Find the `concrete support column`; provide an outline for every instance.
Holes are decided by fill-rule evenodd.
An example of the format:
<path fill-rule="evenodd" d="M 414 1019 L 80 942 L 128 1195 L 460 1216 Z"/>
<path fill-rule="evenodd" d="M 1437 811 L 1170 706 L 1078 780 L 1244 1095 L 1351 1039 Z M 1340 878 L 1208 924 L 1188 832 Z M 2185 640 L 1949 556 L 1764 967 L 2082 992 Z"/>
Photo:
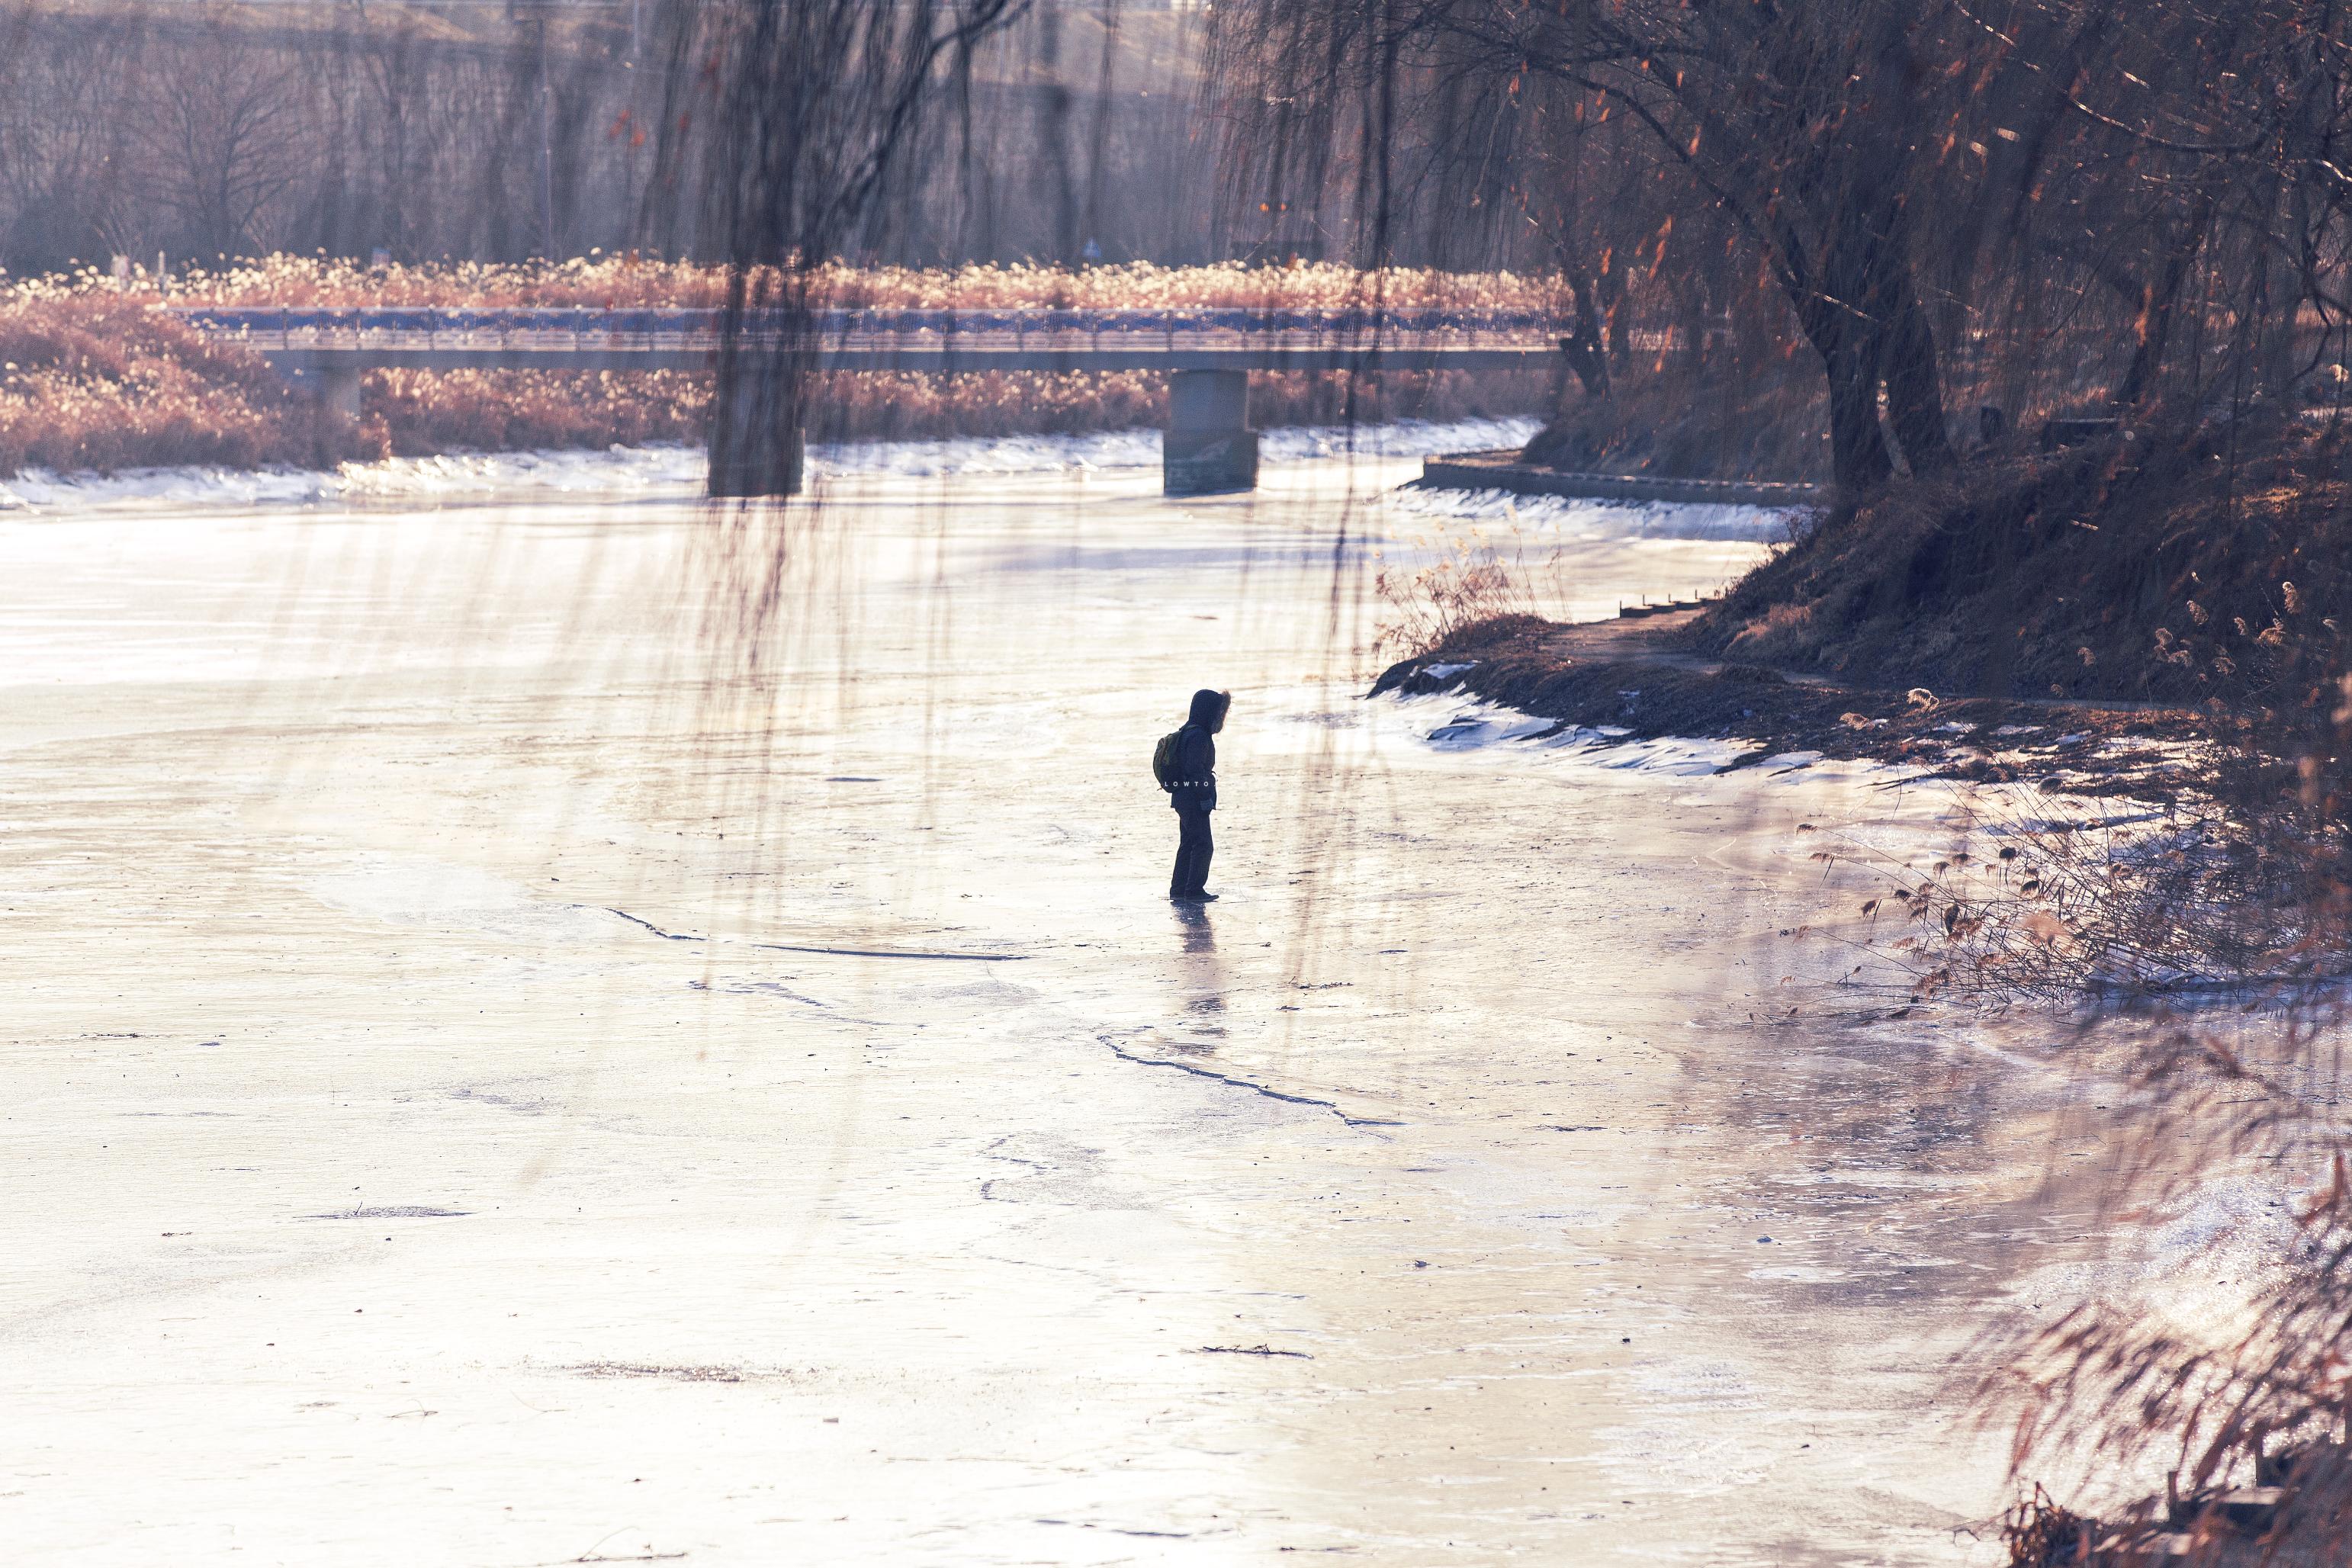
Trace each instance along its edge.
<path fill-rule="evenodd" d="M 291 392 L 309 400 L 319 413 L 356 420 L 361 413 L 362 368 L 355 363 L 321 364 L 309 362 L 280 372 Z"/>
<path fill-rule="evenodd" d="M 310 463 L 317 468 L 326 469 L 359 452 L 354 431 L 362 408 L 361 389 L 362 371 L 358 362 L 337 359 L 324 363 L 308 354 L 288 360 L 270 361 L 289 391 L 299 420 L 296 427 L 310 447 Z"/>
<path fill-rule="evenodd" d="M 1170 426 L 1163 437 L 1163 493 L 1169 496 L 1191 496 L 1250 490 L 1255 487 L 1259 437 L 1248 426 L 1248 374 L 1241 371 L 1185 370 L 1171 373 L 1170 389 Z"/>
<path fill-rule="evenodd" d="M 355 420 L 361 416 L 362 371 L 356 364 L 340 365 L 316 373 L 319 378 L 319 395 L 323 408 L 341 416 Z"/>
<path fill-rule="evenodd" d="M 774 362 L 748 360 L 722 368 L 710 409 L 707 490 L 711 497 L 739 499 L 793 495 L 803 488 L 805 435 L 797 419 L 798 401 L 784 384 L 784 372 Z"/>

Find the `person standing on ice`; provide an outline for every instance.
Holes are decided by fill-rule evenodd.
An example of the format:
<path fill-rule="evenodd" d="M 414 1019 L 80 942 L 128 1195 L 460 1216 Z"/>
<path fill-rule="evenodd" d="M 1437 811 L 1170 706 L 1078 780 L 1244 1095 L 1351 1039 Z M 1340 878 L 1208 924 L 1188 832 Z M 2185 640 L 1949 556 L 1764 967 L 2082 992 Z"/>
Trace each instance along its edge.
<path fill-rule="evenodd" d="M 1210 816 L 1216 805 L 1214 735 L 1222 729 L 1230 703 L 1230 694 L 1203 689 L 1193 695 L 1187 722 L 1161 742 L 1154 758 L 1155 772 L 1179 818 L 1180 838 L 1171 886 L 1171 901 L 1213 901 L 1216 896 L 1204 889 L 1213 852 Z"/>

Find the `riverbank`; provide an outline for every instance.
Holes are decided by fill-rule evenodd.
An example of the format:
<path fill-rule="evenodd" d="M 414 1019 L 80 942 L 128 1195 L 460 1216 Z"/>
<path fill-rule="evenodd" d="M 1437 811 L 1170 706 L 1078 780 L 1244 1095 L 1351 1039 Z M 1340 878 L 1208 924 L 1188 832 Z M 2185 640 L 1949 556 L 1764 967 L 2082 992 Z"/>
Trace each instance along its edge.
<path fill-rule="evenodd" d="M 2339 429 L 2323 418 L 2254 409 L 2237 418 L 2115 429 L 2085 446 L 2047 453 L 2018 444 L 1983 452 L 1948 478 L 1900 481 L 1854 505 L 1790 513 L 1780 549 L 1698 608 L 1602 625 L 1568 626 L 1514 612 L 1528 606 L 1498 545 L 1470 549 L 1447 585 L 1458 595 L 1376 689 L 1425 690 L 1452 680 L 1475 695 L 1571 724 L 1741 740 L 1759 757 L 1792 751 L 1915 762 L 1958 778 L 2000 784 L 2102 759 L 2095 771 L 2160 788 L 2162 758 L 2147 748 L 2207 739 L 2307 773 L 2322 795 L 2336 784 L 2352 609 L 2352 521 Z M 2055 736 L 2042 754 L 2017 742 Z"/>
<path fill-rule="evenodd" d="M 1788 758 L 1900 763 L 1933 776 L 1980 784 L 2055 784 L 2075 793 L 2168 795 L 2182 779 L 2181 746 L 2206 738 L 2211 726 L 2193 709 L 2128 701 L 1945 698 L 1925 689 L 1880 687 L 1696 653 L 1690 645 L 1706 610 L 1684 610 L 1570 626 L 1526 615 L 1481 619 L 1381 672 L 1372 694 L 1422 695 L 1454 690 L 1606 738 L 1693 738 L 1729 742 L 1724 766 L 1736 769 Z"/>
<path fill-rule="evenodd" d="M 1723 771 L 1811 777 L 1824 758 L 1849 758 L 1956 800 L 1953 830 L 1927 843 L 1821 822 L 1817 862 L 1869 868 L 1876 882 L 1787 934 L 1843 958 L 1858 988 L 1892 977 L 1899 989 L 1876 1021 L 1907 1021 L 1926 1007 L 1994 1016 L 2023 1002 L 2066 1047 L 2102 1120 L 2051 1154 L 2106 1171 L 2097 1213 L 2168 1215 L 2194 1264 L 2156 1290 L 2116 1289 L 2095 1274 L 2019 1284 L 2020 1296 L 2066 1301 L 2065 1317 L 2012 1341 L 2011 1374 L 2041 1405 L 2020 1431 L 2021 1474 L 2051 1484 L 2003 1532 L 2015 1563 L 2329 1562 L 2340 1558 L 2352 1474 L 2338 1439 L 2348 1196 L 2332 1109 L 2340 1097 L 2347 855 L 2342 807 L 2352 703 L 2343 630 L 2352 545 L 2338 431 L 2322 416 L 2252 408 L 2234 419 L 2118 428 L 2074 451 L 1987 451 L 1962 471 L 1802 519 L 1773 556 L 1703 608 L 1577 626 L 1522 614 L 1479 614 L 1384 671 L 1374 689 L 1433 701 L 1450 692 L 1465 710 L 1429 733 L 1435 746 L 1569 739 L 1640 752 L 1648 735 L 1714 736 Z M 1502 551 L 1483 548 L 1476 604 L 1509 598 Z"/>

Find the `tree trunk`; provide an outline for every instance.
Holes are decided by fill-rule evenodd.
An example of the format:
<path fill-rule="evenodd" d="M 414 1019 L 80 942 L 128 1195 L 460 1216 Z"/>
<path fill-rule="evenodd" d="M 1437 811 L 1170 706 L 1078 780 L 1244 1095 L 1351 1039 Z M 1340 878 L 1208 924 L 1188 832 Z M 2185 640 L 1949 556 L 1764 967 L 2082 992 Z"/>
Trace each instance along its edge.
<path fill-rule="evenodd" d="M 2290 254 L 2272 254 L 2265 264 L 2264 312 L 2260 364 L 2260 384 L 2266 395 L 2284 401 L 2289 397 L 2304 362 L 2298 352 L 2299 319 L 2305 297 L 2302 269 Z M 2308 230 L 2309 186 L 2298 180 L 2286 191 L 2284 222 L 2273 221 L 2273 247 L 2299 257 Z"/>
<path fill-rule="evenodd" d="M 1807 338 L 1822 363 L 1828 388 L 1833 478 L 1843 503 L 1849 505 L 1883 486 L 1894 472 L 1894 464 L 1878 416 L 1881 335 L 1874 321 L 1853 301 L 1864 273 L 1853 247 L 1832 241 L 1823 271 L 1827 289 L 1813 287 L 1813 268 L 1796 232 L 1785 226 L 1779 233 L 1778 278 Z"/>
<path fill-rule="evenodd" d="M 1572 372 L 1583 390 L 1585 404 L 1608 400 L 1612 388 L 1610 368 L 1595 281 L 1589 273 L 1572 269 L 1569 274 L 1571 321 L 1570 333 L 1558 340 L 1560 356 L 1554 373 L 1548 421 L 1521 451 L 1523 461 L 1557 467 L 1577 467 L 1583 461 L 1586 443 L 1579 425 L 1570 421 L 1567 412 L 1569 374 Z"/>
<path fill-rule="evenodd" d="M 1950 441 L 1941 394 L 1937 353 L 1927 314 L 1917 299 L 1910 279 L 1907 258 L 1896 256 L 1886 263 L 1893 274 L 1879 291 L 1881 306 L 1887 313 L 1881 334 L 1880 366 L 1886 392 L 1889 416 L 1902 454 L 1915 477 L 1933 477 L 1955 469 L 1958 460 Z"/>
<path fill-rule="evenodd" d="M 2201 192 L 2191 216 L 2165 259 L 2164 268 L 2144 310 L 2138 342 L 2124 375 L 2112 396 L 2115 404 L 2126 407 L 2137 406 L 2148 394 L 2161 368 L 2180 297 L 2210 225 L 2213 204 L 2210 192 Z"/>
<path fill-rule="evenodd" d="M 1859 333 L 1845 332 L 1841 342 L 1825 349 L 1816 341 L 1828 381 L 1833 476 L 1842 501 L 1850 503 L 1884 486 L 1895 470 L 1878 416 L 1879 378 L 1875 356 Z"/>
<path fill-rule="evenodd" d="M 1570 283 L 1574 319 L 1572 334 L 1559 340 L 1565 363 L 1574 372 L 1589 398 L 1606 398 L 1611 393 L 1610 373 L 1593 283 L 1590 278 L 1572 278 Z"/>
<path fill-rule="evenodd" d="M 1603 268 L 1598 281 L 1600 310 L 1604 329 L 1609 361 L 1614 367 L 1624 369 L 1631 360 L 1628 335 L 1630 314 L 1628 307 L 1625 268 L 1612 249 L 1604 253 Z"/>

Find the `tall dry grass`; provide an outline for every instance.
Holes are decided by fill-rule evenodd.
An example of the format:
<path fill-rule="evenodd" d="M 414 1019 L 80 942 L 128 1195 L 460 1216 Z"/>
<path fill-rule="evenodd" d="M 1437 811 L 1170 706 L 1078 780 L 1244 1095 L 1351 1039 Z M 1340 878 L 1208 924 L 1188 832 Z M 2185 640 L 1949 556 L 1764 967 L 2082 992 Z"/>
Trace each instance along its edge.
<path fill-rule="evenodd" d="M 210 342 L 134 301 L 95 291 L 55 295 L 29 290 L 0 294 L 0 472 L 13 475 L 27 468 L 104 472 L 137 466 L 211 465 L 247 468 L 274 464 L 325 465 L 384 455 L 383 426 L 324 420 L 287 395 L 278 378 L 255 354 Z"/>
<path fill-rule="evenodd" d="M 723 276 L 710 268 L 617 257 L 522 267 L 467 263 L 373 268 L 325 258 L 272 257 L 161 280 L 139 273 L 121 284 L 91 268 L 41 278 L 0 279 L 0 473 L 192 464 L 313 466 L 385 456 L 701 440 L 710 398 L 708 378 L 682 372 L 378 371 L 364 379 L 360 423 L 319 419 L 249 351 L 205 339 L 153 307 L 162 302 L 329 305 L 710 305 L 723 294 Z M 814 439 L 853 440 L 1081 433 L 1156 426 L 1166 421 L 1165 380 L 1153 373 L 824 375 L 812 398 Z M 821 277 L 826 298 L 846 303 L 912 306 L 1341 304 L 1363 280 L 1349 268 L 1158 268 L 1141 264 L 1074 273 L 1020 266 L 942 270 L 827 268 Z M 1398 373 L 1371 376 L 1281 374 L 1254 378 L 1253 416 L 1261 427 L 1416 416 L 1435 420 L 1524 413 L 1543 407 L 1549 385 L 1541 373 Z M 1400 301 L 1529 305 L 1541 301 L 1541 279 L 1404 272 L 1386 285 Z"/>
<path fill-rule="evenodd" d="M 814 272 L 814 296 L 819 303 L 846 307 L 1002 309 L 1021 307 L 1165 309 L 1207 307 L 1332 308 L 1372 302 L 1475 309 L 1547 309 L 1558 305 L 1563 289 L 1555 278 L 1509 273 L 1465 274 L 1411 268 L 1372 276 L 1342 265 L 1166 267 L 1139 262 L 1074 269 L 1021 264 L 937 268 L 824 267 Z M 138 271 L 131 281 L 132 294 L 191 304 L 322 306 L 466 305 L 469 306 L 715 307 L 726 300 L 725 270 L 690 262 L 596 254 L 559 263 L 418 263 L 371 267 L 350 259 L 282 255 L 240 260 L 210 271 L 196 268 L 160 281 Z M 110 284 L 94 268 L 26 284 L 72 293 Z"/>
<path fill-rule="evenodd" d="M 708 379 L 679 372 L 391 371 L 371 373 L 363 387 L 363 405 L 383 424 L 392 452 L 409 457 L 459 449 L 522 449 L 701 440 L 711 396 Z M 828 441 L 1056 435 L 1157 427 L 1167 421 L 1165 378 L 1154 373 L 989 373 L 955 375 L 862 374 L 821 375 L 812 397 L 811 437 Z M 1273 374 L 1253 378 L 1252 417 L 1261 428 L 1403 418 L 1443 420 L 1507 416 L 1525 412 L 1542 394 L 1539 375 L 1442 373 L 1388 373 L 1349 391 L 1344 375 Z"/>

